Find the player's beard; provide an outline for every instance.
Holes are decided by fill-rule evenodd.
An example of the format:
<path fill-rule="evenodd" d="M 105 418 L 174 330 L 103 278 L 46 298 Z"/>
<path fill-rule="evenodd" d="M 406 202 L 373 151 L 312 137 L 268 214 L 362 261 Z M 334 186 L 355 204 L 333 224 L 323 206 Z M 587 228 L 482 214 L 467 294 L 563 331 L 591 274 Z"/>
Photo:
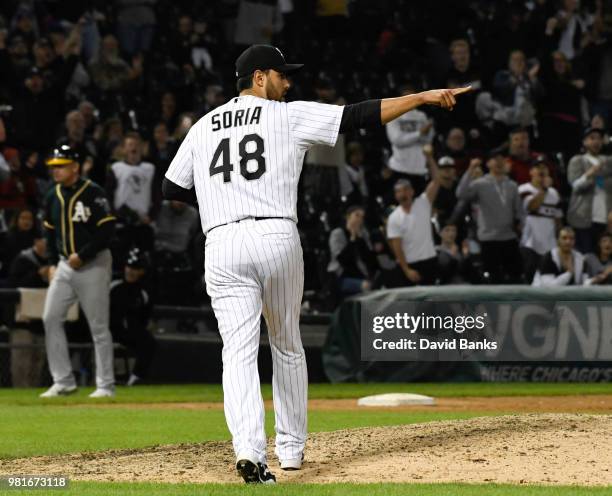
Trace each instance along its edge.
<path fill-rule="evenodd" d="M 269 100 L 279 101 L 283 101 L 284 97 L 284 91 L 276 87 L 269 78 L 266 82 L 266 94 Z"/>

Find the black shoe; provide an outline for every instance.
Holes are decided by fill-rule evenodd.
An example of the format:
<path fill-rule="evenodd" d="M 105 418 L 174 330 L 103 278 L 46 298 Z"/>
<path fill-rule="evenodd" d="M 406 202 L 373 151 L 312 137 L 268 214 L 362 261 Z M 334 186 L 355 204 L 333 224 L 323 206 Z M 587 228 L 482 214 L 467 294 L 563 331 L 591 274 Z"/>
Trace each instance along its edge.
<path fill-rule="evenodd" d="M 236 464 L 236 468 L 238 472 L 242 477 L 246 483 L 254 483 L 275 484 L 276 480 L 275 476 L 268 469 L 267 465 L 260 463 L 255 464 L 247 459 L 241 459 Z"/>

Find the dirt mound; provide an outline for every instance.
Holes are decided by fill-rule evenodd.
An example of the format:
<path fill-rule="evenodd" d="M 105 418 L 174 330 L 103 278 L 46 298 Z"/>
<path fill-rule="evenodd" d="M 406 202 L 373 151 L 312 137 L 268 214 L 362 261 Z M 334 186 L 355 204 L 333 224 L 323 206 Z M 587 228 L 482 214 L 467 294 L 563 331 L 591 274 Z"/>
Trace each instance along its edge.
<path fill-rule="evenodd" d="M 344 430 L 310 435 L 307 446 L 306 463 L 301 471 L 285 473 L 279 470 L 273 452 L 273 445 L 269 443 L 270 465 L 280 482 L 477 482 L 601 485 L 612 485 L 612 415 L 530 414 L 478 418 L 460 421 L 445 421 L 411 425 Z M 233 469 L 233 454 L 230 442 L 209 442 L 200 444 L 179 445 L 0 461 L 0 474 L 63 474 L 75 479 L 107 481 L 220 482 L 239 482 Z"/>

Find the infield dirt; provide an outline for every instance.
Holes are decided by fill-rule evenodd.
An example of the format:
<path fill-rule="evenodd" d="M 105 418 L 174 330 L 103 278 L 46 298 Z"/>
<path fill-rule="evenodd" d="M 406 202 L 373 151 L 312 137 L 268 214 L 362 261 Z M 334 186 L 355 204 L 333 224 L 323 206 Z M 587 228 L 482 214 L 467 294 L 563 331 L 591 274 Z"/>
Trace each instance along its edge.
<path fill-rule="evenodd" d="M 307 445 L 306 461 L 301 471 L 285 472 L 279 470 L 271 441 L 268 446 L 270 466 L 280 482 L 445 482 L 545 484 L 612 485 L 612 415 L 562 414 L 531 414 L 482 417 L 457 421 L 442 421 L 398 426 L 365 428 L 310 434 Z M 234 458 L 230 442 L 208 442 L 203 443 L 28 458 L 0 461 L 0 473 L 27 473 L 62 474 L 77 480 L 155 482 L 239 482 L 233 467 Z"/>
<path fill-rule="evenodd" d="M 337 410 L 346 411 L 395 411 L 418 412 L 459 412 L 506 413 L 612 413 L 612 395 L 574 395 L 570 396 L 525 396 L 436 398 L 436 406 L 426 405 L 412 405 L 389 407 L 359 407 L 356 399 L 310 399 L 308 410 L 331 411 Z M 223 410 L 223 402 L 183 402 L 181 403 L 112 403 L 96 405 L 79 405 L 97 408 L 169 409 L 208 410 Z M 264 402 L 267 409 L 273 409 L 272 401 L 268 400 Z"/>

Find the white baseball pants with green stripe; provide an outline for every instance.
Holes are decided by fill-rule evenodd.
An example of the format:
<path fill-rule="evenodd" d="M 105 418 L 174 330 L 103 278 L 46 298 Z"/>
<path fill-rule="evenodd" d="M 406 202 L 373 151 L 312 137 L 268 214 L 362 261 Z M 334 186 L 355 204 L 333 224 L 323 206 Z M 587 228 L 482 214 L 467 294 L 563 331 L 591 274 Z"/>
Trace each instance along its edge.
<path fill-rule="evenodd" d="M 110 388 L 114 387 L 113 348 L 112 338 L 109 328 L 109 288 L 111 280 L 112 260 L 110 250 L 103 250 L 93 259 L 77 270 L 72 269 L 64 259 L 60 261 L 47 293 L 43 315 L 47 356 L 50 370 L 54 383 L 64 386 L 71 386 L 75 385 L 64 326 L 68 310 L 77 300 L 87 319 L 91 331 L 95 352 L 96 384 L 97 388 Z"/>

